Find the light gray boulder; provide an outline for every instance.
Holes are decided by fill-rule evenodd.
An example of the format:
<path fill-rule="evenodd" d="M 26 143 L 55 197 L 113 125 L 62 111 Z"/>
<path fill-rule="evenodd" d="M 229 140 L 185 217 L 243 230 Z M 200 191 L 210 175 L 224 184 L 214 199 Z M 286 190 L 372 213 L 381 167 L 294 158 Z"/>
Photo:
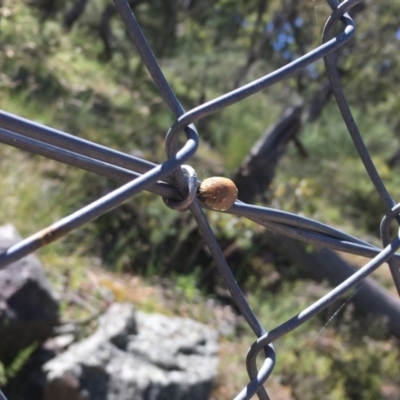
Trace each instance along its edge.
<path fill-rule="evenodd" d="M 45 400 L 201 400 L 209 398 L 217 371 L 217 357 L 218 353 L 217 334 L 210 328 L 193 320 L 154 314 L 136 313 L 132 305 L 126 304 L 114 304 L 100 320 L 98 329 L 92 336 L 72 346 L 66 351 L 44 365 L 44 370 L 47 375 Z"/>

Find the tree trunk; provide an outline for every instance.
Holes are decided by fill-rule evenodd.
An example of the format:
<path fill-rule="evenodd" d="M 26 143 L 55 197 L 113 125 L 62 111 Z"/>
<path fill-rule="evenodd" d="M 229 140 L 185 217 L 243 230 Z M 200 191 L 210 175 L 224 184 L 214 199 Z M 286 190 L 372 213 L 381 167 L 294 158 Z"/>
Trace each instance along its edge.
<path fill-rule="evenodd" d="M 114 48 L 114 38 L 111 27 L 111 22 L 113 17 L 117 14 L 117 10 L 113 2 L 106 5 L 102 12 L 101 19 L 98 29 L 99 35 L 102 41 L 104 47 L 102 57 L 107 61 L 111 59 L 113 54 Z M 134 8 L 147 0 L 129 0 L 129 5 L 134 12 Z"/>
<path fill-rule="evenodd" d="M 249 203 L 254 202 L 259 195 L 265 191 L 273 180 L 277 163 L 284 153 L 289 139 L 293 139 L 300 130 L 303 106 L 297 106 L 287 110 L 282 119 L 270 128 L 255 145 L 240 167 L 233 179 L 238 187 L 240 199 Z M 309 276 L 317 280 L 326 279 L 334 288 L 357 271 L 355 267 L 345 261 L 336 253 L 328 249 L 306 251 L 306 245 L 292 239 L 275 234 L 273 235 L 266 235 L 265 239 L 269 245 L 280 257 L 297 266 Z M 390 331 L 395 337 L 400 337 L 400 301 L 371 278 L 367 278 L 359 290 L 351 299 L 357 311 L 363 314 L 379 315 L 387 318 Z M 321 88 L 325 95 L 329 91 L 325 88 Z M 316 97 L 321 94 L 317 92 Z"/>
<path fill-rule="evenodd" d="M 259 196 L 263 197 L 263 195 L 274 179 L 276 166 L 286 150 L 286 145 L 290 140 L 295 138 L 301 127 L 301 119 L 303 111 L 303 105 L 300 104 L 287 110 L 281 120 L 269 128 L 261 138 L 257 141 L 233 178 L 239 192 L 239 199 L 245 202 L 254 202 Z"/>
<path fill-rule="evenodd" d="M 68 10 L 64 18 L 63 24 L 66 29 L 70 30 L 80 17 L 83 13 L 87 5 L 88 1 L 89 0 L 76 0 L 72 7 Z"/>
<path fill-rule="evenodd" d="M 315 249 L 311 252 L 305 250 L 305 244 L 289 238 L 276 234 L 268 236 L 268 242 L 277 253 L 296 266 L 307 275 L 319 281 L 326 280 L 334 287 L 341 283 L 358 270 L 356 268 L 344 260 L 335 252 L 328 249 Z M 393 335 L 400 338 L 400 300 L 398 299 L 371 278 L 366 278 L 360 287 L 357 292 L 350 300 L 358 312 L 364 315 L 370 314 L 386 318 L 388 322 L 388 328 Z"/>

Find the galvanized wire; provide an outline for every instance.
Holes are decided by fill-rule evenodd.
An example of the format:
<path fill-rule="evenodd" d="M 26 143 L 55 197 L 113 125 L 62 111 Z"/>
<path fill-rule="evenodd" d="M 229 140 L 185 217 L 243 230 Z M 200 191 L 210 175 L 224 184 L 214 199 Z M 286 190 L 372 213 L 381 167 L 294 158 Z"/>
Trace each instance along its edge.
<path fill-rule="evenodd" d="M 390 238 L 389 227 L 391 222 L 399 219 L 400 205 L 395 203 L 385 187 L 375 167 L 352 115 L 342 87 L 335 63 L 335 52 L 344 46 L 355 34 L 355 24 L 347 12 L 363 0 L 347 0 L 341 3 L 336 0 L 326 0 L 333 12 L 325 25 L 322 43 L 319 47 L 282 67 L 250 83 L 186 112 L 165 77 L 129 5 L 127 0 L 114 0 L 117 9 L 128 31 L 165 102 L 177 119 L 165 134 L 166 161 L 158 165 L 137 157 L 132 156 L 4 112 L 0 110 L 0 142 L 21 149 L 122 182 L 123 186 L 20 242 L 0 254 L 0 269 L 53 241 L 118 206 L 143 190 L 148 190 L 163 197 L 166 205 L 180 211 L 189 210 L 195 219 L 219 271 L 226 283 L 238 308 L 258 338 L 249 349 L 246 362 L 250 383 L 234 398 L 244 400 L 257 395 L 259 399 L 270 399 L 263 385 L 272 372 L 276 361 L 273 341 L 295 329 L 333 303 L 341 296 L 353 288 L 384 263 L 388 262 L 396 288 L 400 294 L 399 254 L 395 254 L 400 246 L 400 233 L 394 239 Z M 199 183 L 195 170 L 186 164 L 196 152 L 200 138 L 193 124 L 200 119 L 215 113 L 277 83 L 322 58 L 340 111 L 359 155 L 372 182 L 388 209 L 381 224 L 382 249 L 320 222 L 284 211 L 252 205 L 237 201 L 226 213 L 247 218 L 273 231 L 301 241 L 337 250 L 372 258 L 370 262 L 324 296 L 297 315 L 268 332 L 260 323 L 249 305 L 225 259 L 203 210 L 205 206 L 198 197 L 197 190 Z M 259 370 L 256 364 L 256 358 L 260 352 L 264 352 L 264 362 Z M 341 34 L 333 37 L 333 29 L 339 22 L 343 26 Z M 4 397 L 0 390 L 0 398 Z"/>

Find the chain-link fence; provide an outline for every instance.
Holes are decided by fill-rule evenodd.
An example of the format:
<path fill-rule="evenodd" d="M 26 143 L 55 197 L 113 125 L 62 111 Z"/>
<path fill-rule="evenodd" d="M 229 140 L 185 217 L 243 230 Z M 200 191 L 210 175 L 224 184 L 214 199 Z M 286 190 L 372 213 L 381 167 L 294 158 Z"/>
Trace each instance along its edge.
<path fill-rule="evenodd" d="M 289 333 L 333 303 L 383 264 L 388 261 L 395 286 L 400 294 L 399 258 L 396 252 L 400 245 L 400 237 L 391 238 L 389 228 L 392 221 L 399 220 L 400 205 L 393 200 L 381 180 L 353 118 L 340 81 L 335 54 L 355 35 L 355 24 L 347 12 L 363 0 L 348 0 L 341 3 L 336 0 L 327 0 L 332 12 L 325 26 L 322 43 L 318 48 L 259 79 L 188 111 L 184 110 L 161 70 L 131 9 L 127 0 L 114 0 L 118 11 L 127 29 L 164 100 L 176 118 L 166 135 L 166 149 L 167 159 L 164 163 L 157 165 L 143 159 L 126 154 L 4 112 L 0 112 L 0 142 L 122 182 L 123 186 L 11 247 L 0 255 L 0 266 L 3 268 L 32 252 L 52 242 L 118 206 L 143 190 L 162 196 L 167 206 L 176 210 L 191 212 L 195 219 L 218 269 L 226 283 L 237 306 L 257 338 L 247 354 L 246 364 L 250 382 L 235 399 L 250 399 L 256 394 L 260 400 L 270 398 L 263 385 L 273 371 L 275 360 L 274 342 L 280 337 Z M 194 170 L 186 164 L 196 152 L 202 135 L 196 131 L 194 123 L 277 83 L 323 57 L 325 66 L 336 101 L 351 137 L 368 174 L 388 210 L 381 223 L 382 249 L 327 225 L 298 215 L 274 209 L 246 204 L 237 200 L 230 207 L 229 200 L 235 201 L 235 190 L 230 187 L 230 181 L 217 179 L 205 187 L 201 187 Z M 203 207 L 247 218 L 273 231 L 301 241 L 336 250 L 368 257 L 372 260 L 335 288 L 297 315 L 280 325 L 268 331 L 261 325 L 236 282 L 203 211 Z M 256 359 L 263 352 L 264 361 L 261 368 L 257 368 Z M 339 25 L 341 31 L 335 37 Z"/>

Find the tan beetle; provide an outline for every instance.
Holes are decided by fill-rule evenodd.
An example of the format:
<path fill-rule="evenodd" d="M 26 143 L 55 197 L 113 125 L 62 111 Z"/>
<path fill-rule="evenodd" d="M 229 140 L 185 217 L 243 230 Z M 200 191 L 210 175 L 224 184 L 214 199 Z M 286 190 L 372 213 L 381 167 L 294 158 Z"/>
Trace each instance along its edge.
<path fill-rule="evenodd" d="M 219 211 L 225 211 L 229 209 L 235 202 L 237 198 L 238 192 L 237 188 L 233 181 L 227 178 L 223 177 L 213 177 L 205 179 L 199 186 L 198 191 L 200 200 L 208 207 L 214 210 Z"/>

